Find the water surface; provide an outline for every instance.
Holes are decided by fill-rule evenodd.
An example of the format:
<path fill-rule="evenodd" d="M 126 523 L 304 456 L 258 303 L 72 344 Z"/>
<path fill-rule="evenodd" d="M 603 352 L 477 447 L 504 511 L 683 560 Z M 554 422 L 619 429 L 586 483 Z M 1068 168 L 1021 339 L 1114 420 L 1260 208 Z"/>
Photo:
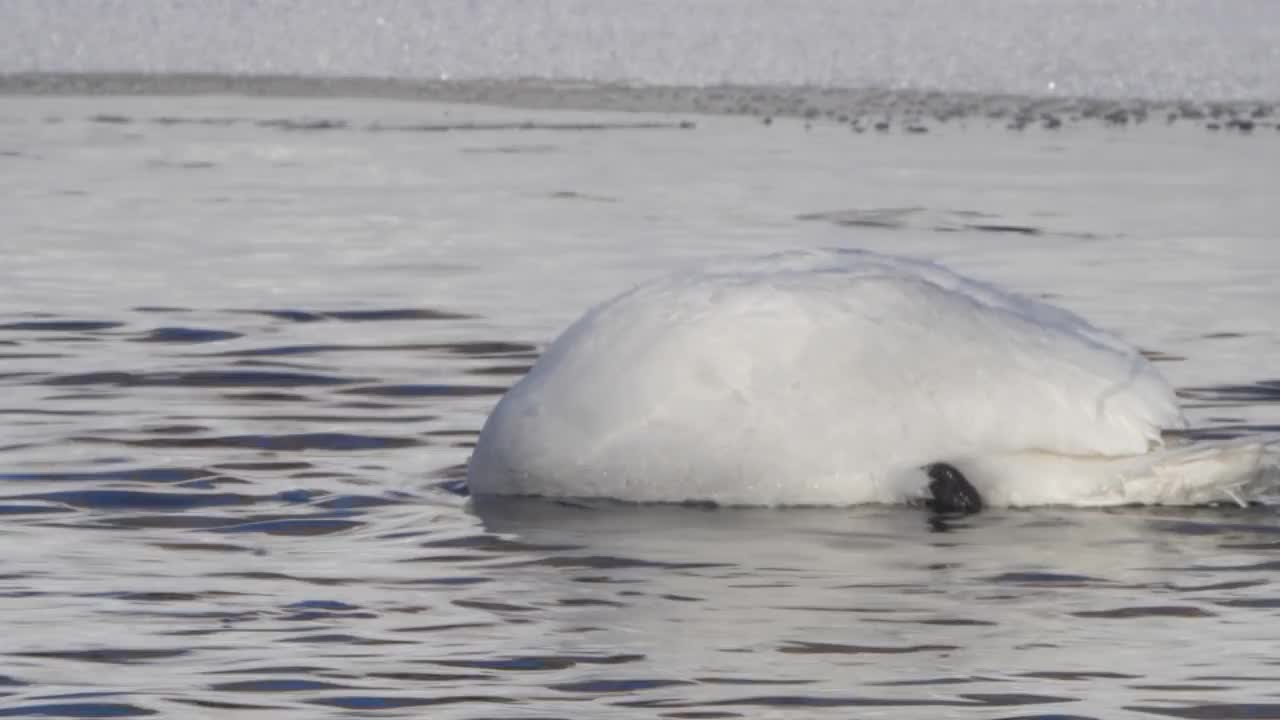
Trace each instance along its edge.
<path fill-rule="evenodd" d="M 1209 134 L 1199 128 L 1087 126 L 1026 134 L 983 125 L 918 134 L 857 134 L 841 123 L 507 109 L 331 99 L 8 97 L 0 108 L 0 385 L 0 536 L 6 551 L 0 566 L 0 716 L 552 717 L 1280 717 L 1280 653 L 1276 652 L 1280 521 L 1273 508 L 998 511 L 939 527 L 909 508 L 758 510 L 468 499 L 462 479 L 470 447 L 490 406 L 582 308 L 647 276 L 711 256 L 814 246 L 858 247 L 936 258 L 959 270 L 1074 309 L 1141 345 L 1179 388 L 1197 433 L 1219 437 L 1273 431 L 1280 425 L 1275 231 L 1280 137 Z"/>

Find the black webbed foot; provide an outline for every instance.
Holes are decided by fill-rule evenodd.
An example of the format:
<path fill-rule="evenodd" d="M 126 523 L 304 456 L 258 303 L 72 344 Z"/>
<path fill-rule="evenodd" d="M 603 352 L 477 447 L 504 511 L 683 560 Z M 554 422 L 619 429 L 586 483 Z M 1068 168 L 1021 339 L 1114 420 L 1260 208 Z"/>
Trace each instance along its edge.
<path fill-rule="evenodd" d="M 957 468 L 947 463 L 935 463 L 924 468 L 931 479 L 928 487 L 932 497 L 926 501 L 926 506 L 937 514 L 955 514 L 966 515 L 980 512 L 983 508 L 983 502 L 979 493 Z"/>

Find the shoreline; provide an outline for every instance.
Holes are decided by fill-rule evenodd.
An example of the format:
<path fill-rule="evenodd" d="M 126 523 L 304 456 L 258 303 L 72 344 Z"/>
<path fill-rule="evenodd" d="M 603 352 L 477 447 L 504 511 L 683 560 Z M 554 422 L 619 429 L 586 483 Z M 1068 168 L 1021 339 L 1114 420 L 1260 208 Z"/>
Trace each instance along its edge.
<path fill-rule="evenodd" d="M 467 104 L 539 110 L 566 110 L 715 115 L 753 117 L 768 125 L 775 118 L 792 118 L 816 123 L 846 125 L 854 132 L 888 132 L 914 134 L 973 123 L 1015 131 L 1036 130 L 1050 132 L 1070 126 L 1087 125 L 1120 128 L 1148 125 L 1185 125 L 1242 135 L 1280 133 L 1280 100 L 1226 101 L 1158 100 L 1039 96 L 910 90 L 780 86 L 673 86 L 616 84 L 540 79 L 500 80 L 451 80 L 261 75 L 102 73 L 0 73 L 0 96 L 194 96 L 228 94 L 252 97 L 359 98 Z"/>

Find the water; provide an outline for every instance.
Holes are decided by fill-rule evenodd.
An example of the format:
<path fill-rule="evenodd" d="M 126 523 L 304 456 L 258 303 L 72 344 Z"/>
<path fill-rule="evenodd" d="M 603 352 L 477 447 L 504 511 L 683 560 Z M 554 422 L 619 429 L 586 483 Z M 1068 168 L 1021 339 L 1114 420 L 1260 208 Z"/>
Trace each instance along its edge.
<path fill-rule="evenodd" d="M 0 429 L 0 618 L 0 716 L 531 717 L 1280 717 L 1280 660 L 1274 631 L 1280 522 L 1273 508 L 994 511 L 936 528 L 916 509 L 742 510 L 509 500 L 472 503 L 461 481 L 470 446 L 489 408 L 555 334 L 587 305 L 647 276 L 712 256 L 834 244 L 936 258 L 959 270 L 1068 307 L 1140 344 L 1179 388 L 1198 434 L 1226 436 L 1280 430 L 1275 229 L 1280 132 L 1212 132 L 1184 123 L 1118 127 L 1101 121 L 1010 133 L 999 120 L 913 133 L 854 133 L 846 123 L 669 114 L 530 110 L 357 99 L 205 97 L 7 97 L 0 98 Z"/>

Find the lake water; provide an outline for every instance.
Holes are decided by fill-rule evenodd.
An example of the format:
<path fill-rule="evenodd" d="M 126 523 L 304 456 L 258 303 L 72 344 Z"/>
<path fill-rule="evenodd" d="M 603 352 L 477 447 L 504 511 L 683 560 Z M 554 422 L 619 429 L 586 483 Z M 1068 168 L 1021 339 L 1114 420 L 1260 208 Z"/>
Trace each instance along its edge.
<path fill-rule="evenodd" d="M 462 480 L 470 448 L 489 408 L 582 309 L 644 278 L 714 256 L 819 246 L 856 247 L 936 259 L 957 270 L 1070 308 L 1142 346 L 1178 388 L 1198 434 L 1224 436 L 1280 431 L 1280 245 L 1280 133 L 1263 113 L 1249 132 L 1191 122 L 1085 120 L 1015 131 L 979 112 L 916 132 L 855 132 L 848 121 L 658 113 L 538 110 L 369 99 L 203 96 L 0 96 L 0 541 L 0 716 L 108 717 L 771 718 L 1280 717 L 1280 517 L 1273 508 L 997 510 L 942 528 L 910 508 L 757 510 L 469 500 Z"/>

